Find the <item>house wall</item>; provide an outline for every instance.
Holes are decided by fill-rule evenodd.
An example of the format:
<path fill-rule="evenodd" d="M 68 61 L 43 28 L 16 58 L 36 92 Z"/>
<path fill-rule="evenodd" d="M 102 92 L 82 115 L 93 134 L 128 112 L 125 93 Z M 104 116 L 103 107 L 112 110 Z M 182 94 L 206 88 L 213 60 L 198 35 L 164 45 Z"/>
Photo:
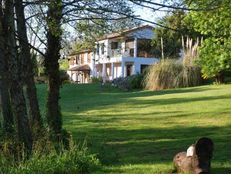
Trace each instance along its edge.
<path fill-rule="evenodd" d="M 121 63 L 115 63 L 114 66 L 114 76 L 111 78 L 115 79 L 116 78 L 121 77 L 122 72 Z"/>
<path fill-rule="evenodd" d="M 102 40 L 97 42 L 96 44 L 99 45 L 98 52 L 99 54 L 91 52 L 90 55 L 90 60 L 92 61 L 89 61 L 89 53 L 84 53 L 84 64 L 88 64 L 91 69 L 90 74 L 91 77 L 103 77 L 103 76 L 108 78 L 111 80 L 115 78 L 122 77 L 126 76 L 126 65 L 128 64 L 132 65 L 131 70 L 132 68 L 132 74 L 142 73 L 141 72 L 141 65 L 150 65 L 158 62 L 160 60 L 158 59 L 153 57 L 149 58 L 141 57 L 137 57 L 137 43 L 138 43 L 137 39 L 150 39 L 154 37 L 153 29 L 149 28 L 141 28 L 125 35 L 126 36 Z M 112 54 L 111 43 L 113 42 L 115 41 L 119 42 L 119 44 L 118 49 L 114 49 L 113 51 L 117 51 L 121 53 L 119 54 Z M 126 48 L 126 38 L 129 38 L 131 40 L 129 44 L 127 44 L 127 51 Z M 134 49 L 134 56 L 129 53 L 128 52 L 129 49 Z M 102 47 L 104 47 L 104 51 L 102 54 Z M 69 65 L 72 66 L 74 65 Z"/>
<path fill-rule="evenodd" d="M 82 53 L 74 55 L 68 57 L 69 61 L 69 68 L 71 68 L 76 67 L 80 65 L 84 65 L 87 64 L 90 68 L 90 77 L 96 76 L 95 63 L 94 59 L 94 55 L 93 52 L 86 52 Z M 81 74 L 75 71 L 67 71 L 67 75 L 68 74 L 71 81 L 79 82 L 83 83 L 87 83 L 89 77 L 87 77 L 87 75 L 82 76 Z"/>
<path fill-rule="evenodd" d="M 78 81 L 78 76 L 76 72 L 72 71 L 67 71 L 67 73 L 69 77 L 70 80 L 76 82 Z"/>
<path fill-rule="evenodd" d="M 141 65 L 151 65 L 156 63 L 159 62 L 159 59 L 155 58 L 135 58 L 131 57 L 133 58 L 123 58 L 123 61 L 126 62 L 133 62 L 133 74 L 141 73 Z"/>
<path fill-rule="evenodd" d="M 135 40 L 136 39 L 151 39 L 154 37 L 154 33 L 152 29 L 150 28 L 142 28 L 144 29 L 137 30 L 130 33 L 124 36 L 124 38 L 120 37 L 116 38 L 107 39 L 99 41 L 95 44 L 99 45 L 99 54 L 96 54 L 96 60 L 102 62 L 100 63 L 105 62 L 105 64 L 108 60 L 107 59 L 121 56 L 125 57 L 134 56 L 129 54 L 129 49 L 126 50 L 126 39 L 125 38 L 132 38 Z M 112 50 L 111 47 L 111 43 L 115 41 L 119 43 L 119 49 L 115 50 Z M 130 45 L 130 49 L 134 48 L 134 54 L 137 55 L 137 47 L 134 45 L 138 45 L 132 41 L 131 41 L 129 45 Z M 104 45 L 104 52 L 103 55 L 101 51 L 102 49 L 102 45 Z M 113 52 L 115 53 L 112 53 Z"/>
<path fill-rule="evenodd" d="M 143 28 L 145 29 L 141 29 L 128 34 L 127 36 L 130 37 L 141 39 L 152 39 L 154 37 L 154 33 L 152 29 L 150 28 Z"/>

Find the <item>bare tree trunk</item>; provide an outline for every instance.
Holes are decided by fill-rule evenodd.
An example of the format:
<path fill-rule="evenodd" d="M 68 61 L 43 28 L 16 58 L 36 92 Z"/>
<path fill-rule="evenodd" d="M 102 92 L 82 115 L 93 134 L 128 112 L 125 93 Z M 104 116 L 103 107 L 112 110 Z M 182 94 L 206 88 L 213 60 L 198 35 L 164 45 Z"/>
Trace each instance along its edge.
<path fill-rule="evenodd" d="M 27 109 L 22 86 L 20 82 L 19 68 L 18 64 L 17 49 L 15 35 L 14 11 L 14 4 L 13 0 L 4 0 L 5 2 L 5 12 L 4 10 L 5 17 L 4 15 L 5 23 L 5 32 L 7 43 L 7 56 L 10 73 L 9 74 L 10 93 L 13 112 L 14 112 L 15 118 L 18 141 L 24 144 L 25 147 L 30 153 L 32 149 L 32 137 L 28 119 L 27 114 Z"/>
<path fill-rule="evenodd" d="M 218 73 L 215 77 L 215 80 L 217 84 L 222 84 L 226 81 L 225 80 L 224 72 L 222 72 Z"/>
<path fill-rule="evenodd" d="M 60 94 L 59 92 L 61 83 L 59 71 L 59 65 L 58 61 L 60 57 L 61 41 L 62 30 L 61 30 L 62 8 L 62 0 L 51 0 L 49 6 L 49 8 L 47 18 L 48 27 L 47 36 L 47 47 L 45 60 L 45 64 L 46 72 L 48 76 L 48 89 L 47 112 L 47 119 L 49 127 L 51 130 L 53 134 L 56 141 L 59 140 L 59 136 L 61 135 L 62 125 L 62 121 L 60 108 L 59 103 Z"/>
<path fill-rule="evenodd" d="M 34 80 L 33 64 L 31 58 L 30 49 L 28 44 L 27 31 L 26 27 L 24 11 L 24 7 L 22 3 L 22 0 L 15 0 L 15 7 L 17 19 L 17 32 L 19 40 L 20 48 L 20 55 L 21 75 L 23 82 L 26 86 L 26 91 L 29 103 L 29 111 L 31 118 L 31 126 L 36 133 L 42 126 L 42 121 L 39 109 L 39 107 L 36 88 Z"/>
<path fill-rule="evenodd" d="M 0 0 L 0 78 L 1 76 L 0 83 L 0 90 L 1 100 L 1 104 L 3 119 L 3 125 L 4 133 L 7 135 L 12 134 L 14 130 L 14 121 L 13 114 L 11 108 L 10 98 L 9 91 L 8 80 L 7 63 L 5 55 L 5 40 L 3 36 L 4 35 L 3 28 L 3 20 L 2 5 L 2 1 Z"/>

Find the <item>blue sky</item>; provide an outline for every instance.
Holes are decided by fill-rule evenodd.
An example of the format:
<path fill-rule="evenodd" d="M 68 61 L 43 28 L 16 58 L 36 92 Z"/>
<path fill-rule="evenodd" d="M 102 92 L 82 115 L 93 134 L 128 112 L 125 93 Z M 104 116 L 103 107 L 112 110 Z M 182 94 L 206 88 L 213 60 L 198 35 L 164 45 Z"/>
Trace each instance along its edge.
<path fill-rule="evenodd" d="M 153 10 L 146 8 L 138 6 L 134 6 L 134 10 L 135 14 L 136 15 L 140 16 L 140 18 L 150 21 L 155 22 L 157 22 L 157 20 L 165 15 L 165 13 L 163 12 L 154 12 Z M 156 0 L 155 2 L 157 3 L 161 3 L 160 0 Z M 150 25 L 152 25 L 151 23 Z"/>
<path fill-rule="evenodd" d="M 148 20 L 154 22 L 156 22 L 158 18 L 160 18 L 165 14 L 162 12 L 163 13 L 159 12 L 154 12 L 153 10 L 145 8 L 140 7 L 136 7 L 135 10 L 135 14 L 138 15 L 143 19 Z"/>

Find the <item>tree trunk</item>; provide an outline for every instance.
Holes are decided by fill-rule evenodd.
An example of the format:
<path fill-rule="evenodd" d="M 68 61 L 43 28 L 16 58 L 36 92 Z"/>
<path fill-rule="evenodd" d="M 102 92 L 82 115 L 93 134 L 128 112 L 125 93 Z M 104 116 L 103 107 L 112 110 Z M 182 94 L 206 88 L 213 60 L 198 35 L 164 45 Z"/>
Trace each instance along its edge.
<path fill-rule="evenodd" d="M 216 83 L 221 84 L 225 83 L 224 82 L 224 72 L 221 72 L 217 75 L 216 75 L 215 79 Z"/>
<path fill-rule="evenodd" d="M 23 83 L 26 87 L 26 91 L 29 103 L 29 110 L 31 122 L 31 126 L 37 133 L 42 126 L 42 121 L 39 109 L 39 107 L 36 88 L 34 80 L 33 64 L 31 58 L 30 49 L 28 43 L 27 33 L 25 19 L 24 11 L 24 7 L 22 3 L 22 0 L 15 0 L 15 7 L 17 19 L 17 31 L 19 40 L 20 48 L 20 55 L 21 75 Z"/>
<path fill-rule="evenodd" d="M 62 121 L 60 108 L 59 103 L 60 94 L 59 92 L 61 83 L 60 78 L 59 69 L 59 65 L 58 61 L 60 57 L 61 41 L 62 30 L 61 29 L 62 7 L 62 0 L 51 0 L 50 3 L 47 16 L 48 29 L 47 34 L 47 47 L 45 60 L 45 64 L 46 72 L 48 76 L 48 88 L 47 111 L 47 119 L 49 127 L 52 132 L 56 142 L 60 140 L 60 138 L 62 127 Z"/>
<path fill-rule="evenodd" d="M 12 134 L 14 130 L 13 125 L 14 127 L 14 121 L 13 114 L 11 108 L 10 98 L 9 94 L 8 77 L 7 67 L 7 63 L 5 55 L 5 41 L 3 35 L 4 35 L 3 28 L 3 20 L 2 5 L 2 1 L 0 1 L 0 78 L 1 76 L 0 82 L 0 86 L 1 104 L 3 119 L 3 125 L 4 133 L 7 135 Z"/>
<path fill-rule="evenodd" d="M 32 148 L 32 137 L 28 119 L 27 114 L 27 109 L 22 86 L 20 82 L 19 68 L 18 64 L 17 49 L 15 35 L 14 11 L 14 4 L 13 0 L 5 0 L 5 9 L 4 13 L 5 25 L 5 34 L 7 42 L 7 57 L 10 73 L 9 73 L 10 95 L 11 99 L 12 107 L 15 117 L 16 126 L 18 141 L 24 144 L 25 147 L 28 152 L 31 152 Z"/>

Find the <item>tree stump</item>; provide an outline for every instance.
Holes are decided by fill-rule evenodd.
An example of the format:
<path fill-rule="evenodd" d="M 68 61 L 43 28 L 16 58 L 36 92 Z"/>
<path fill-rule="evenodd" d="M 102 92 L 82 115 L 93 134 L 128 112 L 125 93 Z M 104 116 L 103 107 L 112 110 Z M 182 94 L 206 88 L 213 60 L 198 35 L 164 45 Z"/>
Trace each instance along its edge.
<path fill-rule="evenodd" d="M 211 166 L 211 161 L 213 153 L 214 145 L 212 140 L 204 137 L 205 138 L 200 138 L 196 143 L 190 146 L 187 150 L 187 152 L 181 152 L 175 155 L 173 161 L 176 173 L 180 173 L 199 174 L 210 174 Z"/>

